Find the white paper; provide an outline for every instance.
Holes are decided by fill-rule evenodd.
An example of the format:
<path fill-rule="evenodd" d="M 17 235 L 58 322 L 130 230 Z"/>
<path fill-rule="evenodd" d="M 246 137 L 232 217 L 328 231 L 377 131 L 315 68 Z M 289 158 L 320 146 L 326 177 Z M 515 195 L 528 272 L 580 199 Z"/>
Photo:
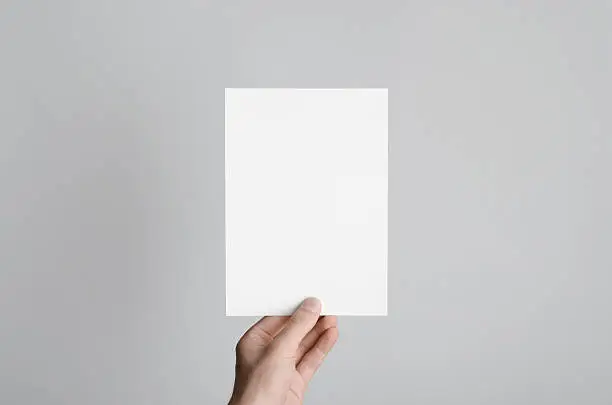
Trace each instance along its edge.
<path fill-rule="evenodd" d="M 386 89 L 225 89 L 225 140 L 226 306 L 226 316 L 288 315 L 305 297 L 316 296 L 323 302 L 323 314 L 350 315 L 387 315 L 387 289 L 388 101 Z"/>

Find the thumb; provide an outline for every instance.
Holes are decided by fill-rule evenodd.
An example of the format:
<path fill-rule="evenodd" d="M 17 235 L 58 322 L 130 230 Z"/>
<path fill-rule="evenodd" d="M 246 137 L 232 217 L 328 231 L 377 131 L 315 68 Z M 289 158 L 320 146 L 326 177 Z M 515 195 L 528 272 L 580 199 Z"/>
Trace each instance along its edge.
<path fill-rule="evenodd" d="M 322 304 L 317 298 L 310 297 L 304 300 L 302 303 L 289 319 L 285 327 L 279 335 L 275 338 L 274 344 L 282 351 L 288 353 L 293 353 L 297 350 L 301 341 L 316 324 L 320 316 Z"/>

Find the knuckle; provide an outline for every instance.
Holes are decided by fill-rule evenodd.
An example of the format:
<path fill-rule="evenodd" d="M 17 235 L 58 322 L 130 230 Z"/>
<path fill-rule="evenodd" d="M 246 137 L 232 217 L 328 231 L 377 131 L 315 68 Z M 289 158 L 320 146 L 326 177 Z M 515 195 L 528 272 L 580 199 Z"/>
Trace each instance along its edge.
<path fill-rule="evenodd" d="M 299 311 L 303 311 L 302 310 L 298 310 L 289 320 L 288 325 L 290 328 L 300 324 L 302 319 L 303 319 L 303 314 Z"/>
<path fill-rule="evenodd" d="M 299 308 L 295 313 L 290 319 L 290 322 L 292 322 L 292 324 L 300 324 L 309 319 L 316 316 L 317 315 L 313 312 L 307 309 L 303 308 Z"/>

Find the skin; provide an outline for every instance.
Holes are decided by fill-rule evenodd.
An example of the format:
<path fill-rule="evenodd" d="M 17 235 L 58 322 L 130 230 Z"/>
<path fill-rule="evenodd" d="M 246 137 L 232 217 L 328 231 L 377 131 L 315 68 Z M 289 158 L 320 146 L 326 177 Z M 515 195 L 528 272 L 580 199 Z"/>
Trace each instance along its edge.
<path fill-rule="evenodd" d="M 326 356 L 335 344 L 338 338 L 337 318 L 333 316 L 320 316 L 321 302 L 315 298 L 307 298 L 290 317 L 271 316 L 262 318 L 243 335 L 236 347 L 236 370 L 234 388 L 229 405 L 299 405 L 303 403 L 304 394 L 310 381 L 323 362 Z"/>

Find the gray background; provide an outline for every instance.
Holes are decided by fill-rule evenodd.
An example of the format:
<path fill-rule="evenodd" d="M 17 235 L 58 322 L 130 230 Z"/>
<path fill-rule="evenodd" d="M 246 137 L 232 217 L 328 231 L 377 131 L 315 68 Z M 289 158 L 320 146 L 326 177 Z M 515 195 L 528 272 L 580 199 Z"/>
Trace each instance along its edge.
<path fill-rule="evenodd" d="M 308 1 L 47 1 L 2 1 L 0 17 L 0 404 L 224 404 L 231 390 L 235 341 L 254 319 L 224 317 L 223 168 L 223 100 L 225 87 L 388 87 L 390 109 L 389 316 L 385 318 L 340 318 L 341 340 L 312 384 L 306 404 L 523 404 L 612 404 L 611 190 L 612 156 L 612 4 L 608 1 L 462 1 Z"/>

